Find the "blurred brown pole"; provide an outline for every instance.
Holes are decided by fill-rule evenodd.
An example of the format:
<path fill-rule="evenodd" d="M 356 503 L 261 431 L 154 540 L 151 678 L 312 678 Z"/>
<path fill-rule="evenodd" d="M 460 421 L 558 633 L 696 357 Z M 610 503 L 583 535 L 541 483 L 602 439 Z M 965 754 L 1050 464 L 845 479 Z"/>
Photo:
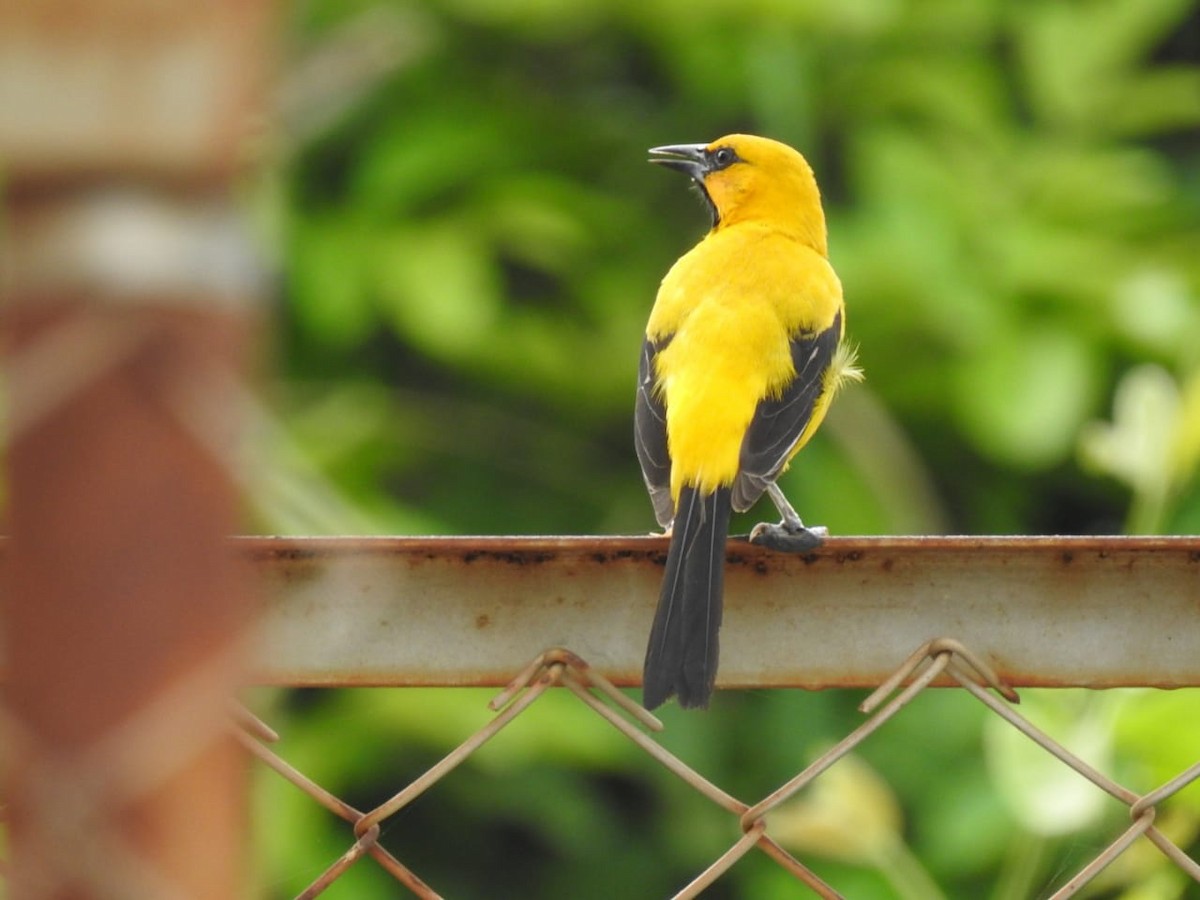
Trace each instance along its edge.
<path fill-rule="evenodd" d="M 8 529 L 11 535 L 2 595 L 6 693 L 2 719 L 10 898 L 175 897 L 226 900 L 244 895 L 244 764 L 226 732 L 227 707 L 238 680 L 249 599 L 223 539 L 238 526 L 235 416 L 258 273 L 241 239 L 230 195 L 251 127 L 264 112 L 271 4 L 249 0 L 21 0 L 0 7 L 0 158 L 7 196 L 2 264 L 8 415 Z"/>

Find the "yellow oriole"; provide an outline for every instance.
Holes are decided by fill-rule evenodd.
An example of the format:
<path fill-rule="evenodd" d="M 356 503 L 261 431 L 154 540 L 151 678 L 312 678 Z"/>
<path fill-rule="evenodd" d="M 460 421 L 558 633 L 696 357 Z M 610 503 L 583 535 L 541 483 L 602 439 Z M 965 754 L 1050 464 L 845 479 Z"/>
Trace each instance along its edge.
<path fill-rule="evenodd" d="M 640 361 L 635 416 L 635 446 L 658 521 L 671 535 L 664 579 L 644 663 L 644 705 L 651 710 L 675 694 L 682 707 L 707 707 L 715 681 L 722 607 L 724 552 L 731 510 L 745 511 L 767 492 L 783 517 L 782 525 L 759 524 L 750 539 L 781 549 L 810 549 L 818 544 L 825 529 L 806 529 L 775 482 L 820 424 L 841 380 L 858 377 L 851 352 L 842 341 L 844 327 L 842 287 L 827 258 L 826 227 L 815 177 L 805 159 L 791 147 L 763 137 L 733 134 L 708 144 L 666 146 L 651 149 L 651 161 L 685 173 L 698 185 L 712 213 L 712 228 L 700 243 L 678 260 L 663 279 L 648 323 Z"/>

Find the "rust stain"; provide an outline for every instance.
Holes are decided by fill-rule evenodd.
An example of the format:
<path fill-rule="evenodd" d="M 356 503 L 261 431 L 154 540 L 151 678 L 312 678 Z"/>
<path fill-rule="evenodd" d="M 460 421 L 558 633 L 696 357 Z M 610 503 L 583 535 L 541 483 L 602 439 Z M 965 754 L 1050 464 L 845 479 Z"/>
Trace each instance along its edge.
<path fill-rule="evenodd" d="M 284 583 L 295 585 L 307 583 L 319 580 L 324 571 L 324 566 L 312 556 L 298 553 L 295 559 L 283 559 L 284 564 L 276 568 L 277 575 Z"/>
<path fill-rule="evenodd" d="M 292 543 L 274 539 L 244 538 L 235 538 L 238 543 L 246 542 L 246 552 L 254 558 L 288 562 L 314 560 L 318 555 L 316 549 L 302 544 Z M 264 543 L 271 540 L 270 544 Z"/>
<path fill-rule="evenodd" d="M 468 565 L 481 560 L 500 562 L 519 566 L 543 564 L 557 559 L 557 554 L 551 552 L 530 550 L 522 552 L 517 551 L 484 550 L 478 549 L 465 552 L 462 556 L 462 561 Z"/>
<path fill-rule="evenodd" d="M 485 613 L 477 614 L 475 621 L 476 628 L 481 629 L 487 628 L 491 623 L 491 619 L 489 615 Z"/>
<path fill-rule="evenodd" d="M 765 576 L 781 569 L 783 561 L 789 558 L 790 554 L 781 554 L 766 552 L 748 554 L 741 552 L 729 552 L 726 557 L 726 568 L 741 568 L 752 571 L 758 575 Z"/>

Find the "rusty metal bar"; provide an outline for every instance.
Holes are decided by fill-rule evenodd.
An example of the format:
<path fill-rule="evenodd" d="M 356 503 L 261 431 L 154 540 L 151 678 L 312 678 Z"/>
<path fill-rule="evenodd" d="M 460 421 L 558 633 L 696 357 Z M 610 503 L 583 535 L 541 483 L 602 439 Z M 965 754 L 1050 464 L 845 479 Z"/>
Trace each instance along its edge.
<path fill-rule="evenodd" d="M 244 760 L 226 725 L 228 702 L 240 679 L 242 646 L 250 610 L 244 576 L 224 541 L 239 519 L 236 479 L 229 466 L 237 425 L 226 395 L 241 373 L 259 278 L 241 237 L 231 193 L 248 132 L 264 108 L 270 3 L 230 0 L 198 4 L 174 0 L 19 0 L 0 9 L 0 155 L 5 169 L 4 306 L 9 539 L 0 602 L 6 660 L 4 794 L 8 815 L 9 895 L 24 898 L 229 898 L 243 893 Z"/>
<path fill-rule="evenodd" d="M 955 638 L 975 649 L 1011 686 L 1200 686 L 1200 538 L 1043 537 L 1017 538 L 931 538 L 832 538 L 817 553 L 790 557 L 732 540 L 728 550 L 720 687 L 873 687 L 884 681 L 916 646 L 935 638 Z M 661 537 L 486 537 L 478 538 L 240 538 L 235 547 L 250 562 L 268 600 L 255 676 L 267 683 L 319 685 L 502 685 L 528 660 L 549 647 L 567 646 L 620 685 L 637 684 L 667 544 Z"/>

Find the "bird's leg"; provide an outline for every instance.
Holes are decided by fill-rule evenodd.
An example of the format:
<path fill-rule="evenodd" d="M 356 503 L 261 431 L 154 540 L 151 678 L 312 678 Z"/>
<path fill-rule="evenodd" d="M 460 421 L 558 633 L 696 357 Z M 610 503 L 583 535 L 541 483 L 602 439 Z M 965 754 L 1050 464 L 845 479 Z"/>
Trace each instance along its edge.
<path fill-rule="evenodd" d="M 782 517 L 782 526 L 791 532 L 806 530 L 799 516 L 776 483 L 772 482 L 767 487 L 766 491 Z"/>
<path fill-rule="evenodd" d="M 805 552 L 819 546 L 828 534 L 828 530 L 824 526 L 806 527 L 777 484 L 771 482 L 766 490 L 782 517 L 782 523 L 778 525 L 763 522 L 755 526 L 750 535 L 749 541 L 782 552 Z"/>

